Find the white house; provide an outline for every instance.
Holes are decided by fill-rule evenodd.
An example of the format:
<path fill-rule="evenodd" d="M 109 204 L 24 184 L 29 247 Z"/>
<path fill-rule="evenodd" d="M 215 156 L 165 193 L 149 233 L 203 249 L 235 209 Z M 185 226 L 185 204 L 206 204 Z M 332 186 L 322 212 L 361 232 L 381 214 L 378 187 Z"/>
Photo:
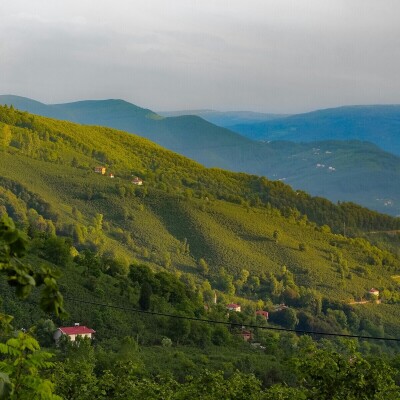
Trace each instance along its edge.
<path fill-rule="evenodd" d="M 134 179 L 132 181 L 133 184 L 136 185 L 143 185 L 143 181 L 142 179 L 138 177 L 134 177 Z"/>
<path fill-rule="evenodd" d="M 380 294 L 379 290 L 375 289 L 376 288 L 371 288 L 368 293 L 373 296 L 379 297 L 379 292 Z"/>
<path fill-rule="evenodd" d="M 106 172 L 106 168 L 103 166 L 96 166 L 94 170 L 96 174 L 97 173 L 104 175 Z"/>
<path fill-rule="evenodd" d="M 232 304 L 229 304 L 225 307 L 230 311 L 241 312 L 241 306 L 239 304 L 231 303 Z"/>
<path fill-rule="evenodd" d="M 58 328 L 56 332 L 54 333 L 53 337 L 56 342 L 61 338 L 61 336 L 65 335 L 69 337 L 71 341 L 75 341 L 77 337 L 77 336 L 86 337 L 92 339 L 92 337 L 95 332 L 96 331 L 92 329 L 85 326 L 80 326 L 79 324 L 75 324 L 75 326 L 71 327 L 62 327 Z"/>

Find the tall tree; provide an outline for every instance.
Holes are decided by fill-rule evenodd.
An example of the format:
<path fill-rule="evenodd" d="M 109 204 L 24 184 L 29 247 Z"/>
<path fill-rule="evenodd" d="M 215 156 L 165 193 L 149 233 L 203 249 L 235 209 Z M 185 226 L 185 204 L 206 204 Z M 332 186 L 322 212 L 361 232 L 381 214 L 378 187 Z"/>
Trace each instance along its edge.
<path fill-rule="evenodd" d="M 151 303 L 152 289 L 151 285 L 147 282 L 144 282 L 141 287 L 139 302 L 141 309 L 146 311 L 150 309 Z"/>
<path fill-rule="evenodd" d="M 4 149 L 5 151 L 9 145 L 11 141 L 12 137 L 12 133 L 10 127 L 7 125 L 5 125 L 0 132 L 0 148 Z"/>

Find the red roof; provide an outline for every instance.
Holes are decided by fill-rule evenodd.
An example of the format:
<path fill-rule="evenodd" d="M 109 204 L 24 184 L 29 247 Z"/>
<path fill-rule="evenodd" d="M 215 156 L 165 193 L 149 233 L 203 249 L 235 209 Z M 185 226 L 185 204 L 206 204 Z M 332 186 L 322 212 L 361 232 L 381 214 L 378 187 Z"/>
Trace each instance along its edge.
<path fill-rule="evenodd" d="M 241 306 L 239 304 L 231 303 L 232 304 L 228 304 L 227 307 L 230 308 L 237 308 Z"/>
<path fill-rule="evenodd" d="M 256 315 L 261 315 L 267 318 L 268 318 L 269 314 L 267 311 L 261 310 L 257 310 L 256 313 Z"/>
<path fill-rule="evenodd" d="M 60 327 L 59 329 L 63 334 L 70 335 L 78 335 L 91 334 L 95 333 L 95 330 L 92 329 L 85 326 L 75 326 L 73 327 Z"/>

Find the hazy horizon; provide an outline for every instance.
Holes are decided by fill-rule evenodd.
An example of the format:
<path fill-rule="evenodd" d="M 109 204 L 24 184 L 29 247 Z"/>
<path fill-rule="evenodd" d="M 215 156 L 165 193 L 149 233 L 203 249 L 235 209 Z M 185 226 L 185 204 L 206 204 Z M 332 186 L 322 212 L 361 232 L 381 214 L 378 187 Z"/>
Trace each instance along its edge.
<path fill-rule="evenodd" d="M 17 0 L 0 4 L 2 19 L 0 30 L 3 40 L 0 44 L 0 92 L 31 98 L 47 104 L 93 99 L 119 98 L 146 108 L 165 111 L 210 109 L 221 111 L 247 111 L 291 114 L 346 105 L 400 104 L 400 81 L 397 75 L 400 68 L 400 2 L 393 0 L 380 1 L 376 0 L 255 0 L 246 4 L 237 0 L 221 1 L 172 0 L 168 2 L 153 0 L 133 4 L 127 0 L 121 0 L 112 4 L 104 0 L 82 2 L 75 0 L 55 2 Z"/>
<path fill-rule="evenodd" d="M 148 108 L 152 111 L 158 113 L 191 112 L 219 112 L 223 113 L 246 112 L 258 114 L 272 114 L 291 115 L 307 113 L 320 110 L 347 107 L 392 106 L 400 106 L 400 103 L 385 103 L 377 104 L 379 103 L 356 104 L 341 104 L 330 106 L 332 107 L 317 108 L 306 110 L 299 112 L 288 113 L 280 112 L 270 112 L 267 110 L 235 109 L 213 109 L 207 108 L 191 109 L 187 108 L 177 109 L 154 109 L 150 107 L 146 107 L 140 104 L 121 98 L 113 98 L 107 97 L 95 99 L 87 98 L 77 99 L 69 101 L 65 101 L 54 103 L 48 103 L 36 98 L 31 98 L 26 96 L 9 93 L 0 93 L 0 96 L 15 96 L 28 99 L 33 100 L 46 105 L 66 104 L 87 101 L 97 101 L 120 100 L 128 102 L 142 108 Z"/>

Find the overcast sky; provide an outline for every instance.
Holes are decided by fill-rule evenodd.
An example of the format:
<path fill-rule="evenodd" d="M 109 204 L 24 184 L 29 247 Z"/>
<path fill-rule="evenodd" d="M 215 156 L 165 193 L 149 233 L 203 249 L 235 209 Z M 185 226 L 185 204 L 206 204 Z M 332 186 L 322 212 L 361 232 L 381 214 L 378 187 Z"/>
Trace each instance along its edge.
<path fill-rule="evenodd" d="M 347 104 L 400 103 L 400 0 L 141 0 L 14 0 L 0 2 L 0 94 L 17 94 L 48 103 L 90 99 L 121 98 L 143 107 L 159 110 L 211 108 L 221 110 L 248 110 L 289 113 Z"/>

